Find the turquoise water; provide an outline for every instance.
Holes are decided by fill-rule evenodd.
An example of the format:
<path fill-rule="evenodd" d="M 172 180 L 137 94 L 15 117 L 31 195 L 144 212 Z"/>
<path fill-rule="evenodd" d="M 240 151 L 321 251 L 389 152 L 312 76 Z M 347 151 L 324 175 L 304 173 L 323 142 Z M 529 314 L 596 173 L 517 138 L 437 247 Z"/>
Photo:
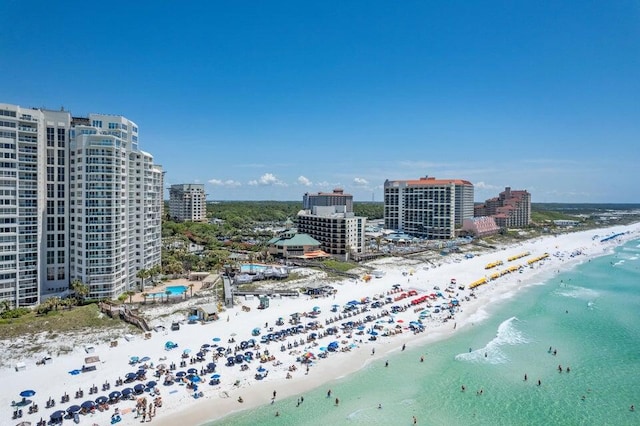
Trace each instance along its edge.
<path fill-rule="evenodd" d="M 166 287 L 164 292 L 153 293 L 149 294 L 149 296 L 154 297 L 159 297 L 161 298 L 166 296 L 166 291 L 170 292 L 169 296 L 181 295 L 186 292 L 186 291 L 188 287 L 186 286 L 170 286 Z"/>
<path fill-rule="evenodd" d="M 640 279 L 640 241 L 631 241 L 616 249 L 615 253 L 586 262 L 545 282 L 522 290 L 515 298 L 495 307 L 488 319 L 465 329 L 446 341 L 413 348 L 409 344 L 406 350 L 388 358 L 390 367 L 384 368 L 384 360 L 378 361 L 351 375 L 304 394 L 304 403 L 297 407 L 295 397 L 222 419 L 209 425 L 315 425 L 319 422 L 336 425 L 411 425 L 414 414 L 420 425 L 623 425 L 640 424 Z M 630 404 L 635 404 L 639 411 L 629 411 Z M 557 350 L 556 356 L 548 352 L 550 346 Z M 327 389 L 332 389 L 332 398 L 326 398 Z M 340 399 L 340 406 L 335 406 L 335 397 Z M 426 357 L 423 363 L 418 360 L 422 354 Z"/>

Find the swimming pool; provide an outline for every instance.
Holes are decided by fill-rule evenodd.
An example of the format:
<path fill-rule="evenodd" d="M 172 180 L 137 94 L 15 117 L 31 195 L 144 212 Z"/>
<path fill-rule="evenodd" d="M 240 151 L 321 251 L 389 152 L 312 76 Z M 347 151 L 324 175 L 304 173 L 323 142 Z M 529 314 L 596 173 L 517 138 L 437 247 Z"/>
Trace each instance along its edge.
<path fill-rule="evenodd" d="M 161 298 L 168 295 L 166 293 L 168 290 L 170 293 L 168 296 L 183 295 L 181 294 L 185 293 L 188 287 L 183 285 L 179 286 L 170 286 L 166 287 L 164 292 L 150 293 L 149 296 L 155 298 L 155 297 L 159 297 Z"/>
<path fill-rule="evenodd" d="M 251 273 L 264 272 L 264 270 L 268 268 L 267 267 L 266 265 L 258 264 L 242 264 L 240 268 L 240 272 L 243 273 Z"/>

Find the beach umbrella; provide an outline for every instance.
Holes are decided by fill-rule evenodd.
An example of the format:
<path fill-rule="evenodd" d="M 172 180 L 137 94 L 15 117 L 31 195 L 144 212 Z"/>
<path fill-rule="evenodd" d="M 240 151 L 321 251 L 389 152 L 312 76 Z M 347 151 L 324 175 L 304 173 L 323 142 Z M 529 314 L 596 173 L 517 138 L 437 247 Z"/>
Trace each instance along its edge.
<path fill-rule="evenodd" d="M 24 398 L 29 397 L 31 397 L 35 395 L 37 393 L 33 390 L 22 390 L 24 391 L 20 392 L 20 396 Z"/>
<path fill-rule="evenodd" d="M 165 369 L 167 368 L 166 364 L 163 363 L 163 364 L 156 365 L 158 366 L 156 368 L 159 370 Z"/>
<path fill-rule="evenodd" d="M 116 399 L 120 397 L 122 395 L 120 391 L 114 391 L 110 393 L 109 396 L 110 399 Z"/>
<path fill-rule="evenodd" d="M 222 340 L 218 337 L 214 337 L 212 340 L 215 342 L 218 342 Z"/>
<path fill-rule="evenodd" d="M 146 356 L 140 359 L 141 362 L 145 362 L 150 361 L 150 357 Z"/>
<path fill-rule="evenodd" d="M 195 368 L 189 368 L 187 371 L 188 374 L 197 374 L 198 370 Z"/>
<path fill-rule="evenodd" d="M 218 347 L 217 350 L 218 352 L 222 352 L 226 351 L 226 348 L 222 347 Z"/>
<path fill-rule="evenodd" d="M 130 395 L 135 391 L 131 388 L 126 388 L 122 390 L 122 395 L 124 396 L 128 396 Z"/>
<path fill-rule="evenodd" d="M 215 379 L 219 379 L 221 377 L 220 374 L 214 374 L 209 378 Z"/>
<path fill-rule="evenodd" d="M 203 348 L 207 348 L 211 347 L 211 345 L 207 343 L 204 344 L 200 347 Z"/>
<path fill-rule="evenodd" d="M 51 414 L 50 417 L 53 421 L 54 420 L 62 419 L 66 413 L 66 412 L 62 410 L 58 410 Z"/>
<path fill-rule="evenodd" d="M 69 371 L 69 374 L 73 375 L 77 375 L 81 373 L 81 370 L 76 370 L 78 369 Z"/>
<path fill-rule="evenodd" d="M 194 322 L 192 321 L 196 321 L 198 320 L 198 316 L 196 315 L 192 315 L 188 317 L 188 320 Z"/>
<path fill-rule="evenodd" d="M 187 373 L 183 371 L 182 371 L 175 373 L 175 376 L 181 378 L 179 377 L 183 377 L 187 375 Z"/>
<path fill-rule="evenodd" d="M 369 334 L 373 336 L 377 336 L 378 334 L 378 332 L 374 331 L 370 331 Z"/>
<path fill-rule="evenodd" d="M 146 387 L 142 384 L 136 384 L 134 387 L 134 392 L 137 394 L 142 393 L 144 391 L 144 387 Z"/>
<path fill-rule="evenodd" d="M 142 376 L 146 375 L 146 370 L 144 369 L 139 369 L 136 374 L 136 376 Z"/>
<path fill-rule="evenodd" d="M 68 406 L 67 411 L 69 413 L 76 413 L 80 411 L 81 407 L 78 405 L 73 405 L 69 407 Z"/>
<path fill-rule="evenodd" d="M 231 335 L 229 336 L 234 337 L 238 334 L 234 332 L 234 333 L 229 334 Z"/>
<path fill-rule="evenodd" d="M 150 381 L 145 385 L 149 388 L 154 388 L 157 384 L 157 382 L 156 382 L 152 380 L 153 381 Z"/>
<path fill-rule="evenodd" d="M 205 356 L 205 353 L 203 352 L 199 352 L 195 355 L 200 358 L 201 358 Z"/>
<path fill-rule="evenodd" d="M 188 378 L 191 382 L 196 383 L 201 381 L 200 377 L 196 375 L 190 375 L 192 376 L 188 376 Z"/>
<path fill-rule="evenodd" d="M 125 379 L 130 380 L 132 380 L 136 378 L 137 376 L 137 374 L 132 372 L 125 374 Z"/>
<path fill-rule="evenodd" d="M 319 350 L 324 352 L 327 351 L 327 347 L 320 347 Z"/>
<path fill-rule="evenodd" d="M 191 353 L 191 349 L 184 349 L 183 352 L 184 354 L 188 354 Z"/>
<path fill-rule="evenodd" d="M 130 357 L 130 362 L 135 363 L 137 363 L 139 361 L 139 357 L 135 356 L 131 356 L 133 357 Z"/>
<path fill-rule="evenodd" d="M 98 404 L 103 404 L 107 402 L 108 400 L 109 399 L 105 396 L 100 396 L 96 398 L 95 401 Z"/>
<path fill-rule="evenodd" d="M 314 305 L 313 310 L 316 311 L 320 310 L 320 307 L 319 306 L 315 306 Z"/>
<path fill-rule="evenodd" d="M 207 368 L 211 369 L 215 369 L 216 368 L 216 364 L 212 362 L 207 364 Z"/>
<path fill-rule="evenodd" d="M 95 407 L 95 402 L 90 400 L 84 401 L 81 405 L 82 408 L 89 410 Z"/>
<path fill-rule="evenodd" d="M 263 372 L 267 370 L 263 367 L 261 366 L 257 368 L 258 373 L 259 372 Z"/>

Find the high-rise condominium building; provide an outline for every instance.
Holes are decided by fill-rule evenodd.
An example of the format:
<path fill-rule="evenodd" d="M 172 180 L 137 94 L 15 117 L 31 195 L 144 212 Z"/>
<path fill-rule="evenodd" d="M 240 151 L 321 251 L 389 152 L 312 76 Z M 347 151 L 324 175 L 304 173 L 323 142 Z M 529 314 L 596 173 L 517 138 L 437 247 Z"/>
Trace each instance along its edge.
<path fill-rule="evenodd" d="M 206 221 L 206 196 L 203 184 L 176 184 L 170 186 L 169 193 L 170 197 L 169 204 L 169 213 L 172 219 L 181 222 L 187 221 L 196 222 L 202 222 Z"/>
<path fill-rule="evenodd" d="M 447 239 L 455 237 L 455 228 L 462 225 L 464 219 L 473 218 L 474 194 L 474 187 L 469 181 L 457 179 L 436 179 L 432 177 L 425 177 L 415 180 L 386 180 L 384 184 L 384 210 L 385 228 L 405 232 L 412 235 L 434 239 Z"/>
<path fill-rule="evenodd" d="M 499 227 L 517 228 L 528 226 L 531 221 L 531 194 L 526 190 L 513 190 L 507 186 L 504 191 L 500 193 L 498 197 L 487 199 L 484 204 L 476 206 L 476 215 L 482 214 L 492 216 Z"/>
<path fill-rule="evenodd" d="M 162 168 L 154 164 L 152 156 L 138 149 L 138 128 L 134 123 L 121 116 L 91 114 L 88 118 L 72 118 L 69 112 L 22 108 L 14 105 L 0 104 L 0 190 L 0 221 L 4 230 L 0 235 L 0 270 L 0 300 L 6 300 L 15 306 L 32 306 L 53 295 L 64 295 L 72 281 L 78 280 L 89 286 L 89 298 L 113 298 L 127 290 L 138 287 L 137 271 L 160 264 L 162 184 Z"/>
<path fill-rule="evenodd" d="M 353 212 L 353 196 L 350 194 L 344 193 L 344 190 L 340 188 L 336 188 L 330 193 L 321 192 L 313 194 L 305 193 L 303 197 L 303 209 L 307 210 L 311 210 L 316 206 L 346 206 L 346 212 Z"/>

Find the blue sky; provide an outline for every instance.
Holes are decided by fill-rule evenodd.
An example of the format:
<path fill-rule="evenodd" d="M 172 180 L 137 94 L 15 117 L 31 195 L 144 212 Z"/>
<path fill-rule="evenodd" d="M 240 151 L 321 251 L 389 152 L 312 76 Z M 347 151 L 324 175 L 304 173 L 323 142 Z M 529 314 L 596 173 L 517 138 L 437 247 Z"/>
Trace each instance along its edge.
<path fill-rule="evenodd" d="M 105 3 L 0 0 L 0 76 L 0 102 L 53 109 L 63 106 L 77 116 L 93 112 L 123 115 L 139 124 L 141 148 L 153 154 L 166 171 L 166 183 L 204 183 L 211 200 L 301 200 L 303 192 L 326 191 L 340 185 L 358 201 L 381 200 L 384 179 L 412 179 L 424 176 L 467 179 L 475 185 L 476 200 L 493 197 L 506 186 L 531 191 L 533 202 L 640 202 L 637 172 L 640 159 L 640 5 L 638 1 L 404 1 L 233 1 L 223 2 L 113 1 Z"/>

